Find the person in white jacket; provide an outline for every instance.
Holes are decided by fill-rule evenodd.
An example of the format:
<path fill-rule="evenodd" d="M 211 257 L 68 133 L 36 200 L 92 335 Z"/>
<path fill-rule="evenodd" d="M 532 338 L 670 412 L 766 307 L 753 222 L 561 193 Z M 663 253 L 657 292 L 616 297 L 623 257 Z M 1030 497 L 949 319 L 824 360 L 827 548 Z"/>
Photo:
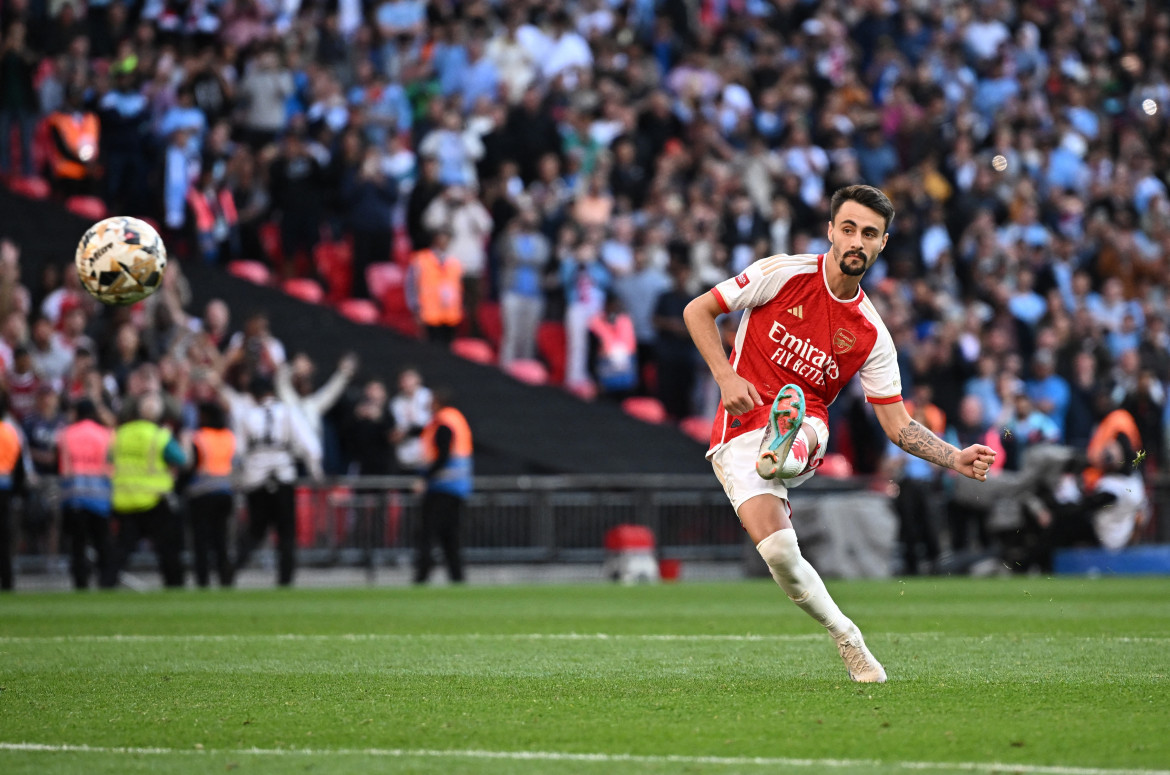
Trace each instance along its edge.
<path fill-rule="evenodd" d="M 277 369 L 275 383 L 276 394 L 280 401 L 296 410 L 306 426 L 320 445 L 324 448 L 323 416 L 333 407 L 343 394 L 358 369 L 358 358 L 352 354 L 346 354 L 340 359 L 336 371 L 324 385 L 313 391 L 313 378 L 317 367 L 307 355 L 300 353 L 289 363 L 283 364 Z"/>

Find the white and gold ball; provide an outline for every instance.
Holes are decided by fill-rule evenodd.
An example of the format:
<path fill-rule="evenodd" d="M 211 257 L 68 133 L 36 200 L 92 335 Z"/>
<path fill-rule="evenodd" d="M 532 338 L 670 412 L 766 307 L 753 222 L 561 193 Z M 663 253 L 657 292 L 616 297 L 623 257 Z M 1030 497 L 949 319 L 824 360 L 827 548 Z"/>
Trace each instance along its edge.
<path fill-rule="evenodd" d="M 75 264 L 82 286 L 103 304 L 120 306 L 133 304 L 149 296 L 161 286 L 167 262 L 166 249 L 160 236 L 151 225 L 139 219 L 126 216 L 115 216 L 100 221 L 91 226 L 80 239 L 75 256 Z"/>

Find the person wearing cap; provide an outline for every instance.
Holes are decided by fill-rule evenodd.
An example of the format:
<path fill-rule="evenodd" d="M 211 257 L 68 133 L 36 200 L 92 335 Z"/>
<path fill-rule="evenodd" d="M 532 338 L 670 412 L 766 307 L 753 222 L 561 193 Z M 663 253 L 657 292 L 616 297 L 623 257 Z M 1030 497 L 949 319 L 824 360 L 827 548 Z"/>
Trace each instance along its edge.
<path fill-rule="evenodd" d="M 184 585 L 184 571 L 180 556 L 182 537 L 181 522 L 169 503 L 175 488 L 174 468 L 186 465 L 187 457 L 169 429 L 162 425 L 164 406 L 162 395 L 152 391 L 138 397 L 136 416 L 123 424 L 115 432 L 109 455 L 112 466 L 111 487 L 111 504 L 118 537 L 113 561 L 102 583 L 107 587 L 115 586 L 124 564 L 143 536 L 150 538 L 157 556 L 164 586 L 175 589 Z"/>
<path fill-rule="evenodd" d="M 291 586 L 295 571 L 295 505 L 293 485 L 297 477 L 297 459 L 302 461 L 314 479 L 322 477 L 320 442 L 314 437 L 296 411 L 277 398 L 273 382 L 265 377 L 254 377 L 250 386 L 254 404 L 242 411 L 238 423 L 241 464 L 241 485 L 247 499 L 247 528 L 240 541 L 236 564 L 237 570 L 245 565 L 254 549 L 264 540 L 271 529 L 276 530 L 278 551 L 278 583 L 282 586 Z"/>
<path fill-rule="evenodd" d="M 60 490 L 63 530 L 69 538 L 71 550 L 71 573 L 75 589 L 88 589 L 91 572 L 88 550 L 91 546 L 97 558 L 97 579 L 103 587 L 110 581 L 109 565 L 111 558 L 109 542 L 109 527 L 111 490 L 108 457 L 112 434 L 109 428 L 99 423 L 96 404 L 84 397 L 73 407 L 74 421 L 61 431 L 59 439 L 59 460 Z"/>

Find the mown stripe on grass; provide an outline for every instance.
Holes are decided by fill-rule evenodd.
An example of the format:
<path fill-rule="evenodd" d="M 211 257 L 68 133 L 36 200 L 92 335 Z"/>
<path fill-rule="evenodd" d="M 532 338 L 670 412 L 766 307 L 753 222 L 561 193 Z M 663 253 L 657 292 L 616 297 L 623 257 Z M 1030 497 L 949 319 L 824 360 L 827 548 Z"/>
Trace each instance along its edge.
<path fill-rule="evenodd" d="M 378 633 L 301 634 L 297 633 L 209 634 L 130 634 L 39 636 L 0 636 L 0 644 L 105 643 L 151 643 L 174 642 L 209 643 L 283 641 L 299 642 L 428 641 L 637 641 L 688 642 L 790 642 L 822 640 L 825 636 L 818 633 L 796 634 L 685 634 L 533 633 L 425 633 L 404 634 Z M 1020 640 L 1076 640 L 1096 642 L 1170 644 L 1170 637 L 1108 636 L 1075 636 L 1068 638 L 1043 634 L 1013 633 L 971 635 L 951 635 L 941 632 L 892 633 L 897 639 L 934 639 L 988 641 L 1001 639 Z"/>
<path fill-rule="evenodd" d="M 268 749 L 254 748 L 227 750 L 192 748 L 118 747 L 58 744 L 0 742 L 0 751 L 35 753 L 76 753 L 138 755 L 255 756 L 361 756 L 395 758 L 451 758 L 518 761 L 622 763 L 699 765 L 830 768 L 892 767 L 909 770 L 950 770 L 964 772 L 1009 772 L 1033 775 L 1170 775 L 1170 770 L 1098 768 L 989 762 L 926 762 L 855 759 L 814 759 L 767 757 L 735 757 L 518 751 L 407 749 Z"/>

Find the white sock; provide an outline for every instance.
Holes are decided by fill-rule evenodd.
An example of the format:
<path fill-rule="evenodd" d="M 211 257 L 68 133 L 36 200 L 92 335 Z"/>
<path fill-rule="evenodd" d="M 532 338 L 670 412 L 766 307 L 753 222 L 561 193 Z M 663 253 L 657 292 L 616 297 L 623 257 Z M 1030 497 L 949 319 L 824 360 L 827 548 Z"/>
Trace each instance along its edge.
<path fill-rule="evenodd" d="M 801 555 L 794 529 L 786 528 L 773 533 L 757 544 L 757 550 L 766 562 L 774 579 L 793 602 L 825 627 L 834 638 L 840 637 L 850 629 L 853 623 L 844 615 L 832 599 L 818 573 Z"/>

